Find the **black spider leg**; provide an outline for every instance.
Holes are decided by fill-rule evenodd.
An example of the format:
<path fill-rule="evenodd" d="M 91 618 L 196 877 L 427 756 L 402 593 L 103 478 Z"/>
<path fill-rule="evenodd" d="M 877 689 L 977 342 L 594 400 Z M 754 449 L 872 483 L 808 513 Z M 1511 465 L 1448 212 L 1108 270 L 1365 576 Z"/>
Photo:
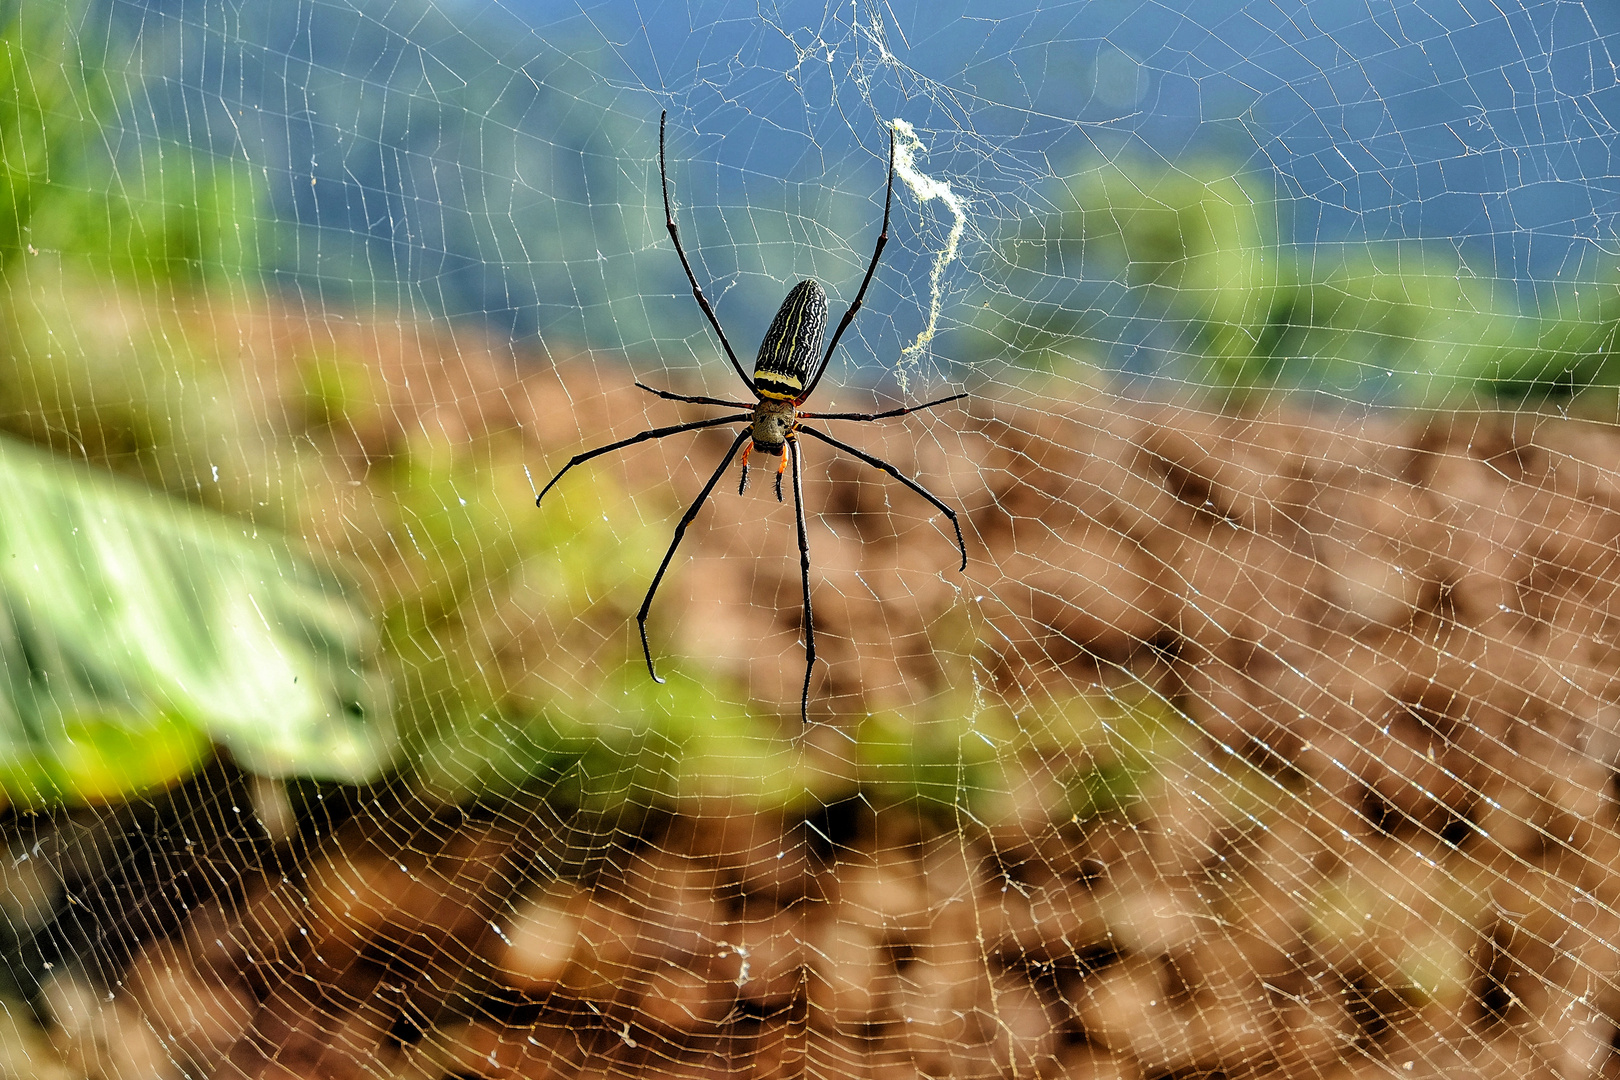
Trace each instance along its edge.
<path fill-rule="evenodd" d="M 696 499 L 689 507 L 677 526 L 671 543 L 653 580 L 637 616 L 638 627 L 649 672 L 654 681 L 661 684 L 665 681 L 657 675 L 650 653 L 646 623 L 655 594 L 688 527 L 707 500 L 742 443 L 751 436 L 751 429 L 745 428 L 736 438 L 728 451 Z"/>
<path fill-rule="evenodd" d="M 753 403 L 738 402 L 703 396 L 684 395 L 654 388 L 636 380 L 635 385 L 641 389 L 663 399 L 688 403 L 752 409 Z M 922 408 L 927 406 L 918 406 Z"/>
<path fill-rule="evenodd" d="M 810 564 L 799 447 L 796 440 L 789 440 L 787 446 L 790 453 L 793 491 L 795 496 L 797 538 L 800 560 L 806 654 L 805 676 L 801 696 L 801 724 L 808 724 L 808 696 L 816 655 L 809 574 Z"/>
<path fill-rule="evenodd" d="M 821 431 L 807 427 L 801 427 L 799 431 L 821 440 L 849 454 L 896 479 L 932 504 L 935 508 L 948 517 L 955 530 L 956 538 L 962 557 L 960 569 L 965 571 L 967 564 L 967 554 L 957 514 L 941 500 L 917 482 L 901 473 L 891 464 L 855 448 Z"/>
<path fill-rule="evenodd" d="M 876 243 L 872 258 L 855 299 L 842 318 L 831 339 L 818 369 L 799 398 L 800 402 L 807 400 L 814 391 L 829 365 L 832 356 L 842 336 L 851 324 L 863 301 L 887 242 L 893 193 L 895 135 L 891 126 L 889 142 L 889 163 L 887 189 L 882 227 Z"/>
<path fill-rule="evenodd" d="M 829 420 L 862 421 L 872 421 L 896 417 L 931 408 L 968 397 L 968 393 L 960 393 L 914 406 L 899 408 L 882 412 L 865 414 L 857 413 L 824 413 L 800 412 L 801 417 Z"/>
<path fill-rule="evenodd" d="M 631 437 L 576 455 L 557 473 L 536 498 L 537 508 L 546 494 L 574 467 L 598 456 L 635 444 L 693 430 L 723 425 L 728 423 L 751 420 L 751 414 L 734 414 L 721 417 L 694 421 L 662 428 L 651 429 Z"/>
<path fill-rule="evenodd" d="M 734 369 L 751 393 L 755 390 L 753 381 L 744 370 L 723 331 L 717 317 L 697 282 L 691 266 L 679 240 L 677 226 L 672 212 L 667 180 L 665 145 L 665 130 L 667 115 L 666 111 L 661 113 L 660 126 L 660 147 L 659 152 L 661 185 L 666 215 L 666 226 L 679 258 L 693 291 L 694 297 L 716 333 Z"/>

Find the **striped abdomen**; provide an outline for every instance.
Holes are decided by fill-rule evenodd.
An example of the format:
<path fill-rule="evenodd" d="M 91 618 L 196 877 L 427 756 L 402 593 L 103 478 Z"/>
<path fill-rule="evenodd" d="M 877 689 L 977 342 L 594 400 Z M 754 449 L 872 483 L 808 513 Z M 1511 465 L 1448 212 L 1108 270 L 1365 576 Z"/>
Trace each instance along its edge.
<path fill-rule="evenodd" d="M 760 346 L 753 374 L 756 392 L 763 397 L 797 401 L 802 394 L 813 365 L 819 358 L 827 317 L 827 297 L 822 287 L 815 280 L 804 280 L 794 286 L 782 303 Z"/>

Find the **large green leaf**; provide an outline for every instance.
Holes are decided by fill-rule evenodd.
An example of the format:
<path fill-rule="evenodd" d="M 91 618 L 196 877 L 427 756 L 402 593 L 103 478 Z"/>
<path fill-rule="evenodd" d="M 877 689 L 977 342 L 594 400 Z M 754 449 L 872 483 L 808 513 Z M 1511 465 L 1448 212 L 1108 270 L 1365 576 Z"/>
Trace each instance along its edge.
<path fill-rule="evenodd" d="M 9 440 L 0 441 L 0 790 L 13 800 L 33 804 L 111 799 L 185 775 L 218 743 L 227 746 L 241 765 L 258 772 L 357 781 L 374 777 L 386 764 L 394 743 L 373 623 L 340 583 L 247 523 L 207 512 Z"/>

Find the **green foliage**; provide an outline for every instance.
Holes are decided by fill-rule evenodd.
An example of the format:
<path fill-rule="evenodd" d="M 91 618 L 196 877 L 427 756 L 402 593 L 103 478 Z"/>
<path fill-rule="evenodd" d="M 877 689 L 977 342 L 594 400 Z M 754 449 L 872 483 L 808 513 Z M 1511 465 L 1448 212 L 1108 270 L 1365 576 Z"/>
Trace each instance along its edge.
<path fill-rule="evenodd" d="M 1620 269 L 1610 268 L 1598 282 L 1543 291 L 1540 314 L 1533 318 L 1522 318 L 1513 333 L 1503 335 L 1501 341 L 1469 357 L 1458 376 L 1469 379 L 1482 391 L 1510 402 L 1546 397 L 1566 398 L 1592 388 L 1612 389 L 1620 385 L 1620 368 L 1613 354 L 1620 329 Z"/>
<path fill-rule="evenodd" d="M 254 278 L 263 242 L 258 212 L 265 198 L 244 163 L 216 162 L 182 149 L 165 147 L 131 162 L 94 159 L 82 182 L 88 185 L 118 177 L 121 182 L 99 191 L 65 184 L 49 186 L 38 201 L 26 234 L 36 250 L 51 252 L 131 284 L 215 284 L 234 288 Z"/>
<path fill-rule="evenodd" d="M 1007 246 L 1008 287 L 977 322 L 973 351 L 1003 354 L 1027 366 L 1046 369 L 1076 360 L 1097 362 L 1087 342 L 1138 343 L 1175 357 L 1177 379 L 1243 393 L 1276 389 L 1321 391 L 1362 400 L 1440 405 L 1466 394 L 1521 400 L 1570 396 L 1592 386 L 1616 384 L 1620 372 L 1608 358 L 1620 320 L 1620 275 L 1611 267 L 1583 285 L 1539 286 L 1526 306 L 1516 282 L 1476 277 L 1457 253 L 1415 243 L 1315 245 L 1302 252 L 1283 244 L 1277 229 L 1282 210 L 1262 184 L 1216 159 L 1195 159 L 1172 166 L 1126 157 L 1079 170 L 1057 187 L 1050 212 L 1033 218 Z"/>
<path fill-rule="evenodd" d="M 31 221 L 40 203 L 49 199 L 53 184 L 60 182 L 61 174 L 80 168 L 89 151 L 90 139 L 96 129 L 95 114 L 110 107 L 105 78 L 85 76 L 85 66 L 93 62 L 94 49 L 84 47 L 79 36 L 86 3 L 26 4 L 21 0 L 12 0 L 0 7 L 0 187 L 0 249 L 7 262 L 26 249 Z"/>
<path fill-rule="evenodd" d="M 319 573 L 255 530 L 50 456 L 23 444 L 0 441 L 0 501 L 8 508 L 0 523 L 0 790 L 14 802 L 42 804 L 107 800 L 173 781 L 204 759 L 211 741 L 226 745 L 243 766 L 264 773 L 359 781 L 375 777 L 388 760 L 387 695 L 379 674 L 371 625 L 332 577 Z"/>
<path fill-rule="evenodd" d="M 1279 261 L 1275 256 L 1276 238 L 1266 219 L 1268 201 L 1240 179 L 1207 161 L 1194 163 L 1192 169 L 1172 168 L 1151 172 L 1133 164 L 1116 163 L 1080 175 L 1068 189 L 1071 201 L 1062 230 L 1066 237 L 1073 228 L 1082 248 L 1081 274 L 1093 267 L 1113 281 L 1174 308 L 1176 315 L 1198 327 L 1201 351 L 1234 382 L 1245 378 L 1243 368 L 1279 300 Z"/>
<path fill-rule="evenodd" d="M 262 186 L 242 161 L 215 161 L 184 146 L 136 140 L 125 149 L 106 132 L 116 124 L 123 96 L 114 87 L 139 87 L 138 78 L 112 78 L 117 66 L 103 12 L 84 1 L 32 4 L 0 2 L 0 270 L 13 269 L 20 259 L 47 253 L 135 284 L 239 283 L 261 262 L 260 207 L 266 203 Z"/>

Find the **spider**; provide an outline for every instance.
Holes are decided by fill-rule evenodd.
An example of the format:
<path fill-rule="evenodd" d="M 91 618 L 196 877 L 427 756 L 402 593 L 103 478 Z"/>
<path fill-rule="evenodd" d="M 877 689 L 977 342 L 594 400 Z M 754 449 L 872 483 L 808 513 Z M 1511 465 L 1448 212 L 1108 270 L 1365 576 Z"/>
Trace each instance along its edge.
<path fill-rule="evenodd" d="M 744 425 L 699 494 L 684 513 L 636 617 L 649 675 L 661 685 L 651 655 L 646 624 L 653 599 L 686 532 L 741 447 L 742 452 L 739 496 L 746 490 L 750 452 L 781 456 L 776 470 L 775 495 L 783 502 L 783 474 L 791 466 L 802 589 L 806 664 L 801 700 L 801 722 L 807 723 L 809 690 L 816 654 L 809 574 L 810 565 L 798 439 L 801 434 L 815 438 L 898 480 L 951 520 L 961 557 L 960 571 L 966 569 L 967 553 L 957 514 L 940 499 L 889 463 L 800 422 L 807 419 L 867 422 L 901 416 L 967 397 L 960 393 L 913 406 L 872 413 L 813 413 L 800 410 L 818 385 L 841 338 L 860 309 L 887 241 L 894 182 L 894 131 L 890 130 L 888 178 L 882 227 L 870 263 L 854 300 L 843 316 L 824 352 L 820 351 L 828 313 L 826 292 L 816 280 L 802 280 L 789 291 L 760 344 L 752 378 L 744 371 L 696 277 L 681 244 L 670 201 L 665 148 L 666 113 L 661 114 L 659 160 L 667 229 L 698 305 L 715 332 L 735 372 L 756 400 L 752 403 L 672 393 L 635 382 L 637 387 L 666 400 L 749 410 L 653 429 L 573 456 L 540 492 L 535 505 L 574 467 L 594 458 L 635 444 L 690 431 L 738 423 Z"/>

